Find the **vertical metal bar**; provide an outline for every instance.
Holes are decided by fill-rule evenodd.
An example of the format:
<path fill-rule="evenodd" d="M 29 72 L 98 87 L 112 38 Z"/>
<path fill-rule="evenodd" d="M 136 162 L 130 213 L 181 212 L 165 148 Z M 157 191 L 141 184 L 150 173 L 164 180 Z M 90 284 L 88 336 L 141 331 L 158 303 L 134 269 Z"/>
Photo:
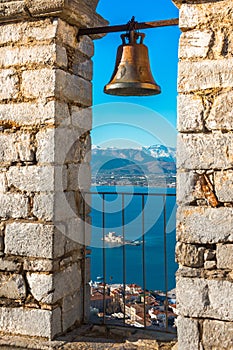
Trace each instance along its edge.
<path fill-rule="evenodd" d="M 103 248 L 103 281 L 104 285 L 103 294 L 103 324 L 105 324 L 106 318 L 106 260 L 105 241 L 105 194 L 103 194 L 102 201 L 102 230 Z"/>
<path fill-rule="evenodd" d="M 125 207 L 124 194 L 122 194 L 122 226 L 123 244 L 123 248 L 122 246 L 123 252 L 123 291 L 124 295 L 123 293 L 124 316 L 124 327 L 126 323 L 125 322 L 126 316 L 125 318 L 126 308 L 126 295 L 125 297 L 126 289 L 126 259 L 125 242 Z"/>
<path fill-rule="evenodd" d="M 83 234 L 83 311 L 82 309 L 83 315 L 83 320 L 85 323 L 86 311 L 86 305 L 85 300 L 87 296 L 86 295 L 86 275 L 87 271 L 86 270 L 87 266 L 86 261 L 86 212 L 85 197 L 85 193 L 83 193 L 83 219 L 84 223 Z"/>
<path fill-rule="evenodd" d="M 145 215 L 144 211 L 145 203 L 145 195 L 142 195 L 142 235 L 143 239 L 142 244 L 142 257 L 143 281 L 143 285 L 144 301 L 143 305 L 144 315 L 144 327 L 146 327 L 146 273 L 145 254 Z"/>
<path fill-rule="evenodd" d="M 166 230 L 167 222 L 166 224 L 167 219 L 166 210 L 166 196 L 163 196 L 163 200 L 164 216 L 163 214 L 164 221 L 164 225 L 163 223 L 164 229 L 164 265 L 165 283 L 165 291 L 166 295 L 165 304 L 166 325 L 166 331 L 168 331 L 168 279 L 167 270 L 168 272 L 167 265 L 167 239 L 166 234 L 167 228 Z"/>

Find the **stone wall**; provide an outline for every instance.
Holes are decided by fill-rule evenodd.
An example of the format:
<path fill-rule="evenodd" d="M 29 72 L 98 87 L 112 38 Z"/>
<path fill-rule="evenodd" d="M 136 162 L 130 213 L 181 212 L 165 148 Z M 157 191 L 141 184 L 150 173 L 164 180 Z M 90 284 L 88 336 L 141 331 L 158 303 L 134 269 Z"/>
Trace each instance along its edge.
<path fill-rule="evenodd" d="M 77 42 L 78 27 L 104 25 L 105 21 L 94 12 L 98 1 L 73 0 L 21 1 L 2 1 L 0 3 L 0 331 L 5 333 L 44 337 L 50 339 L 83 321 L 85 317 L 84 292 L 88 278 L 85 274 L 85 241 L 83 203 L 81 191 L 89 188 L 90 182 L 89 156 L 90 144 L 91 113 L 88 108 L 92 103 L 92 71 L 93 41 L 88 37 L 83 37 Z"/>
<path fill-rule="evenodd" d="M 178 330 L 179 350 L 194 350 L 233 349 L 233 204 L 233 66 L 233 0 L 191 0 L 183 1 L 175 0 L 180 10 L 180 27 L 182 32 L 180 40 L 179 54 L 178 99 L 178 131 L 179 129 L 177 156 L 178 177 L 177 200 L 179 206 L 177 217 L 177 245 L 176 252 L 179 269 L 177 276 L 177 292 L 179 316 L 178 321 Z"/>

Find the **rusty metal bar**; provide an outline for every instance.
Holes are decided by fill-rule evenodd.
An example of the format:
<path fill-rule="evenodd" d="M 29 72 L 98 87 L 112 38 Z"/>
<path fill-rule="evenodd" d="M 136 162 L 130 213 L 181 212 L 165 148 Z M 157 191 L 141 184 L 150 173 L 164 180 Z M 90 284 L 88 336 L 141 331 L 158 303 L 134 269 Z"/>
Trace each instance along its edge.
<path fill-rule="evenodd" d="M 104 34 L 118 32 L 122 32 L 127 31 L 130 29 L 129 24 L 122 25 L 106 26 L 102 27 L 90 28 L 83 28 L 79 29 L 78 36 L 79 37 L 85 35 Z M 160 20 L 148 22 L 143 22 L 137 23 L 139 22 L 134 22 L 134 28 L 135 30 L 155 28 L 169 26 L 175 26 L 179 24 L 179 19 L 177 18 L 172 18 L 174 19 Z"/>

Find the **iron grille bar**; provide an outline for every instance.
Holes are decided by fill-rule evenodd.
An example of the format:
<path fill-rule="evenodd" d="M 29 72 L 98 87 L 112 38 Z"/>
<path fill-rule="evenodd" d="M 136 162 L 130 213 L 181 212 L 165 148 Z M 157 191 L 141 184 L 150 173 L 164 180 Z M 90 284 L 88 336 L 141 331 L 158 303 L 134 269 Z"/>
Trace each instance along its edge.
<path fill-rule="evenodd" d="M 135 192 L 137 193 L 131 192 L 124 192 L 118 191 L 113 192 L 97 191 L 89 191 L 91 192 L 86 192 L 84 193 L 92 194 L 105 195 L 103 194 L 112 195 L 125 195 L 142 196 L 154 196 L 170 197 L 174 197 L 175 195 L 171 193 L 151 193 Z"/>
<path fill-rule="evenodd" d="M 105 324 L 106 318 L 106 258 L 105 239 L 105 194 L 103 194 L 102 201 L 102 229 L 103 247 L 103 281 L 104 285 L 103 292 L 103 324 Z"/>
<path fill-rule="evenodd" d="M 163 209 L 164 215 L 163 214 L 164 222 L 163 224 L 164 228 L 164 265 L 165 283 L 165 297 L 166 297 L 165 302 L 165 306 L 166 324 L 166 331 L 168 331 L 168 280 L 167 271 L 168 273 L 167 264 L 167 243 L 166 230 L 167 232 L 166 225 L 167 216 L 166 213 L 166 197 L 163 197 L 163 203 L 164 211 Z"/>
<path fill-rule="evenodd" d="M 83 311 L 83 319 L 85 322 L 86 308 L 85 298 L 86 292 L 86 258 L 87 260 L 86 254 L 87 250 L 86 249 L 86 222 L 85 218 L 86 212 L 86 207 L 85 202 L 86 204 L 85 195 L 84 193 L 83 198 L 83 208 L 84 226 L 83 233 L 84 237 L 83 242 L 84 246 L 83 247 L 83 307 L 82 313 Z"/>
<path fill-rule="evenodd" d="M 130 24 L 128 23 L 129 24 L 121 25 L 107 26 L 91 28 L 83 28 L 79 29 L 78 36 L 100 34 L 104 34 L 118 32 L 122 32 L 130 30 Z M 139 22 L 134 22 L 134 30 L 147 29 L 162 27 L 169 26 L 175 26 L 179 24 L 179 19 L 177 18 L 172 18 L 174 19 L 160 20 L 147 22 L 143 22 L 137 23 Z"/>
<path fill-rule="evenodd" d="M 145 256 L 145 218 L 144 214 L 145 200 L 144 194 L 142 197 L 142 240 L 142 260 L 143 278 L 143 289 L 144 297 L 143 306 L 144 322 L 144 326 L 146 329 L 146 275 Z"/>
<path fill-rule="evenodd" d="M 126 321 L 126 315 L 125 317 L 126 311 L 126 259 L 125 242 L 125 210 L 124 203 L 125 205 L 124 198 L 124 194 L 122 194 L 122 224 L 123 242 L 123 247 L 122 245 L 123 253 L 123 294 L 124 292 L 123 296 L 124 312 L 124 325 L 126 324 L 125 319 Z"/>

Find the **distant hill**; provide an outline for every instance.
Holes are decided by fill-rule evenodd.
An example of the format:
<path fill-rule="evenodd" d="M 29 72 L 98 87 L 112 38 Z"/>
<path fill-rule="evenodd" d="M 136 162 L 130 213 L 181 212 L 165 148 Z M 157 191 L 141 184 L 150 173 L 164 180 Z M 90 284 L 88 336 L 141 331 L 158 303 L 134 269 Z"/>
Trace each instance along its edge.
<path fill-rule="evenodd" d="M 107 174 L 106 175 L 112 174 L 116 176 L 132 175 L 150 175 L 161 174 L 176 175 L 176 152 L 175 148 L 167 147 L 163 145 L 154 145 L 149 147 L 144 147 L 137 149 L 132 149 L 102 148 L 98 146 L 93 146 L 92 153 L 92 159 L 91 163 L 92 167 L 92 176 Z"/>

